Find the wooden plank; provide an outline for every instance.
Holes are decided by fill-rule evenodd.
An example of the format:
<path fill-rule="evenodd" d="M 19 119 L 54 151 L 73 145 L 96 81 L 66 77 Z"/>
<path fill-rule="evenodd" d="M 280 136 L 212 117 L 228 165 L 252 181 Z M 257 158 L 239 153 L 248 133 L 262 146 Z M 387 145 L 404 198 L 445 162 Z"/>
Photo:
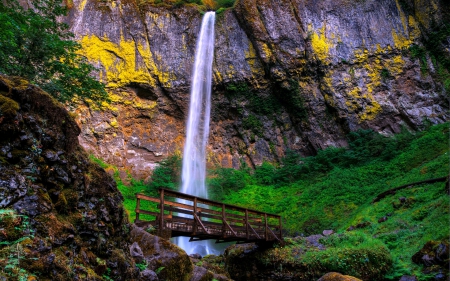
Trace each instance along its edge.
<path fill-rule="evenodd" d="M 159 217 L 160 213 L 154 212 L 143 210 L 136 210 L 136 213 L 138 213 L 150 215 Z"/>
<path fill-rule="evenodd" d="M 136 194 L 136 198 L 141 199 L 148 201 L 154 202 L 156 203 L 160 203 L 160 199 L 156 198 L 155 198 L 148 196 L 138 193 Z"/>
<path fill-rule="evenodd" d="M 164 190 L 162 190 L 160 194 L 160 204 L 161 204 L 159 220 L 159 231 L 162 231 L 164 228 Z"/>

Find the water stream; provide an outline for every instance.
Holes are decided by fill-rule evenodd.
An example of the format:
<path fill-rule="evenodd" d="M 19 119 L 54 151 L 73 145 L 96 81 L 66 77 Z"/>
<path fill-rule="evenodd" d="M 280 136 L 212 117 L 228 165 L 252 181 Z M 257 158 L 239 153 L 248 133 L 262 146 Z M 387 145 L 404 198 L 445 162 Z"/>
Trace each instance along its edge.
<path fill-rule="evenodd" d="M 206 173 L 206 146 L 208 142 L 210 115 L 211 84 L 212 80 L 212 66 L 214 50 L 214 36 L 215 12 L 207 12 L 203 17 L 200 34 L 197 40 L 197 44 L 193 72 L 191 87 L 189 112 L 187 124 L 186 138 L 183 155 L 182 172 L 182 181 L 181 192 L 204 198 L 208 197 L 205 181 Z M 197 253 L 203 256 L 209 254 L 215 254 L 218 252 L 210 241 L 205 241 L 189 242 L 189 237 L 179 237 L 173 240 L 179 246 L 189 254 Z"/>

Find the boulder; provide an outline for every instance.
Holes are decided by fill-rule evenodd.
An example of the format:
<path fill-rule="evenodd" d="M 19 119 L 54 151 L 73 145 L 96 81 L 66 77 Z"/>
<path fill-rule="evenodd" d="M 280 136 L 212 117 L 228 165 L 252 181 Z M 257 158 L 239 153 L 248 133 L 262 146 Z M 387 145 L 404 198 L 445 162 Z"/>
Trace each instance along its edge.
<path fill-rule="evenodd" d="M 318 281 L 361 281 L 363 280 L 347 275 L 343 275 L 339 273 L 333 272 L 331 272 L 326 274 L 317 280 Z"/>
<path fill-rule="evenodd" d="M 159 279 L 169 281 L 175 281 L 184 280 L 190 276 L 193 270 L 193 266 L 187 254 L 180 248 L 166 239 L 150 234 L 141 228 L 133 225 L 130 233 L 131 235 L 131 241 L 136 243 L 141 250 L 144 258 L 148 265 L 148 269 L 156 271 Z"/>

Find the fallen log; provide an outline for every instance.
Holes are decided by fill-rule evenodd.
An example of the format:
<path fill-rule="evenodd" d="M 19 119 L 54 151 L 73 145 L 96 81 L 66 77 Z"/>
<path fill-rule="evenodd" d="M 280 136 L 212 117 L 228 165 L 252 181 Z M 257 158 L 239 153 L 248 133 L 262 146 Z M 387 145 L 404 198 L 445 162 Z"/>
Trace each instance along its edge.
<path fill-rule="evenodd" d="M 375 203 L 379 201 L 389 195 L 392 195 L 396 193 L 396 191 L 413 186 L 422 184 L 427 183 L 432 183 L 444 181 L 448 180 L 449 177 L 447 176 L 443 177 L 442 177 L 430 179 L 412 183 L 407 184 L 390 189 L 378 195 L 372 202 L 373 203 Z"/>

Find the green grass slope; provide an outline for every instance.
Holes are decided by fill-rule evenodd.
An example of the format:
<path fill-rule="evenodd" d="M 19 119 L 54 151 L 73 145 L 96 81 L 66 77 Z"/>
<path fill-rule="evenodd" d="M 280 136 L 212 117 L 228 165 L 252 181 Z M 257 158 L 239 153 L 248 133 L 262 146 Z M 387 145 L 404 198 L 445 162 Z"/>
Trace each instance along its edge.
<path fill-rule="evenodd" d="M 309 234 L 320 233 L 326 229 L 332 229 L 337 232 L 345 232 L 349 227 L 364 226 L 353 231 L 360 231 L 382 241 L 388 247 L 394 260 L 394 268 L 385 277 L 389 279 L 396 279 L 405 274 L 414 274 L 420 277 L 420 281 L 428 278 L 420 272 L 421 268 L 411 262 L 411 257 L 429 240 L 449 239 L 449 196 L 444 182 L 419 185 L 399 190 L 375 203 L 371 203 L 377 195 L 392 188 L 406 184 L 433 178 L 448 176 L 449 168 L 449 124 L 441 124 L 430 128 L 409 138 L 409 143 L 396 148 L 395 157 L 373 157 L 364 161 L 344 168 L 339 158 L 327 173 L 312 173 L 311 176 L 302 175 L 299 180 L 286 184 L 270 185 L 260 185 L 251 180 L 244 188 L 224 195 L 224 202 L 273 213 L 280 214 L 284 217 L 284 227 L 294 234 Z M 351 151 L 340 152 L 340 158 Z M 303 165 L 314 160 L 303 159 Z M 274 169 L 275 175 L 282 168 Z M 383 218 L 387 221 L 379 222 Z"/>

